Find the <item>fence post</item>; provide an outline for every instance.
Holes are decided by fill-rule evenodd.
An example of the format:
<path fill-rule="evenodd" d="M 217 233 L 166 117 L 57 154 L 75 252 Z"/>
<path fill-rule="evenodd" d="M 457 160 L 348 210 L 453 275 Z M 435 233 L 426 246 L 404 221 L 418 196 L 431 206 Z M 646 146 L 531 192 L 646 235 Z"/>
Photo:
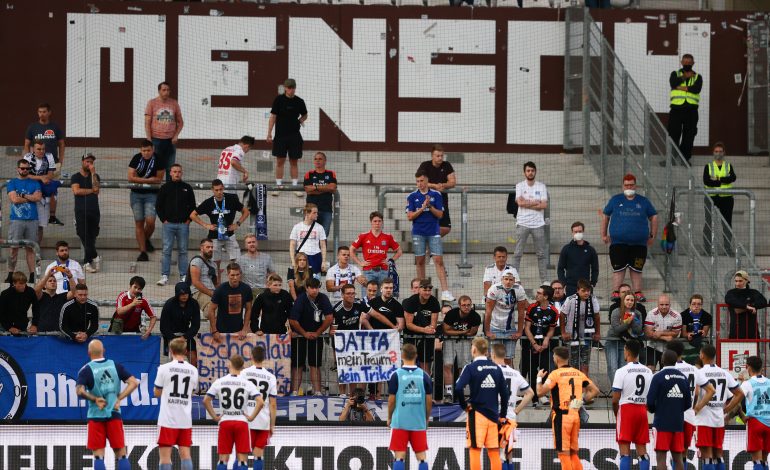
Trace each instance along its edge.
<path fill-rule="evenodd" d="M 591 115 L 590 110 L 591 105 L 590 94 L 590 79 L 591 73 L 590 62 L 591 58 L 590 49 L 590 17 L 585 9 L 583 12 L 583 39 L 582 43 L 583 47 L 582 70 L 582 98 L 583 128 L 583 139 L 584 157 L 590 157 L 591 153 L 590 126 Z"/>
<path fill-rule="evenodd" d="M 570 118 L 572 98 L 572 94 L 570 86 L 571 69 L 570 38 L 573 9 L 567 8 L 565 14 L 565 29 L 564 56 L 565 63 L 563 106 L 564 111 L 563 116 L 563 148 L 570 148 L 573 146 L 571 141 L 570 132 Z"/>
<path fill-rule="evenodd" d="M 600 37 L 600 43 L 601 76 L 599 82 L 602 83 L 600 94 L 600 112 L 601 134 L 600 150 L 602 166 L 602 177 L 606 184 L 607 178 L 608 154 L 608 114 L 607 110 L 608 106 L 608 87 L 607 83 L 609 83 L 607 57 L 608 55 L 607 44 L 603 37 Z"/>
<path fill-rule="evenodd" d="M 622 153 L 623 163 L 622 167 L 623 169 L 622 173 L 627 174 L 627 161 L 629 144 L 628 140 L 629 126 L 628 103 L 628 73 L 624 67 L 622 78 L 622 106 L 621 110 L 622 116 Z"/>
<path fill-rule="evenodd" d="M 467 259 L 468 255 L 468 193 L 464 190 L 460 193 L 461 199 L 461 256 L 460 263 L 456 266 L 460 269 L 471 269 L 472 265 L 469 264 Z"/>

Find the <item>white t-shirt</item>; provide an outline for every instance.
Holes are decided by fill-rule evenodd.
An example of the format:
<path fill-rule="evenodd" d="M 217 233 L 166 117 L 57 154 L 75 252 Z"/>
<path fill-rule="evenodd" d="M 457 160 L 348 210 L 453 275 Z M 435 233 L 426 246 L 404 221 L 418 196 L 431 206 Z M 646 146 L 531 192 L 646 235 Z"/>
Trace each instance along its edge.
<path fill-rule="evenodd" d="M 675 364 L 675 368 L 684 374 L 687 378 L 690 389 L 690 393 L 692 397 L 695 397 L 695 377 L 698 370 L 696 367 L 683 361 L 680 361 Z M 696 419 L 694 411 L 691 406 L 689 409 L 684 412 L 684 420 L 692 425 L 696 425 Z"/>
<path fill-rule="evenodd" d="M 616 371 L 612 385 L 613 392 L 620 391 L 620 405 L 627 404 L 646 405 L 647 401 L 647 397 L 653 375 L 652 371 L 644 365 L 637 362 L 627 364 Z"/>
<path fill-rule="evenodd" d="M 85 280 L 86 277 L 82 267 L 79 262 L 73 259 L 69 259 L 64 263 L 59 263 L 58 260 L 51 263 L 47 266 L 45 272 L 47 272 L 56 266 L 61 264 L 70 270 L 74 278 L 72 282 L 77 283 L 79 278 Z M 64 287 L 64 281 L 67 279 L 62 272 L 55 271 L 54 276 L 57 281 L 57 294 L 69 292 Z"/>
<path fill-rule="evenodd" d="M 516 198 L 522 197 L 529 200 L 548 201 L 546 185 L 536 180 L 531 187 L 525 180 L 516 184 Z M 538 228 L 545 225 L 544 210 L 537 210 L 521 207 L 519 207 L 516 219 L 516 224 L 528 228 Z"/>
<path fill-rule="evenodd" d="M 259 391 L 252 382 L 241 376 L 227 375 L 216 380 L 211 386 L 207 392 L 208 395 L 219 400 L 219 405 L 221 416 L 220 422 L 229 421 L 239 421 L 248 423 L 247 417 L 249 400 L 253 400 L 259 395 Z"/>
<path fill-rule="evenodd" d="M 175 429 L 190 429 L 192 425 L 192 397 L 198 387 L 198 369 L 185 361 L 172 361 L 159 366 L 155 381 L 154 386 L 163 390 L 160 400 L 160 408 L 158 420 L 158 426 Z"/>
<path fill-rule="evenodd" d="M 523 288 L 518 284 L 514 284 L 510 290 L 506 290 L 501 283 L 496 283 L 491 286 L 487 292 L 486 298 L 495 302 L 491 316 L 490 327 L 499 330 L 513 330 L 517 329 L 518 323 L 518 318 L 517 303 L 523 300 L 526 302 L 527 298 Z"/>
<path fill-rule="evenodd" d="M 648 313 L 644 323 L 644 327 L 651 326 L 655 332 L 666 331 L 674 331 L 681 332 L 682 326 L 682 318 L 680 314 L 674 310 L 670 310 L 665 316 L 660 313 L 657 307 Z M 653 340 L 652 342 L 655 349 L 661 352 L 663 352 L 667 343 L 666 341 L 658 340 Z"/>
<path fill-rule="evenodd" d="M 519 371 L 504 364 L 499 366 L 503 374 L 506 383 L 509 389 L 510 395 L 507 411 L 507 419 L 515 420 L 516 418 L 514 410 L 521 399 L 521 396 L 530 386 L 526 379 L 523 377 Z"/>
<path fill-rule="evenodd" d="M 242 148 L 239 144 L 235 144 L 235 145 L 228 147 L 222 151 L 218 163 L 218 167 L 217 178 L 221 180 L 225 185 L 232 185 L 240 183 L 242 180 L 242 173 L 232 167 L 232 162 L 236 161 L 243 166 L 243 162 L 245 159 L 245 155 Z"/>
<path fill-rule="evenodd" d="M 327 271 L 326 281 L 332 281 L 335 287 L 341 286 L 347 284 L 355 284 L 356 278 L 362 275 L 361 269 L 357 266 L 349 263 L 347 267 L 343 269 L 337 263 Z M 338 301 L 342 300 L 342 291 L 340 290 L 329 293 L 330 300 L 334 300 Z"/>
<path fill-rule="evenodd" d="M 311 233 L 302 247 L 298 252 L 302 252 L 309 256 L 317 254 L 321 252 L 320 243 L 321 240 L 326 240 L 326 235 L 324 229 L 320 224 L 316 222 Z M 290 240 L 294 240 L 296 243 L 296 247 L 299 247 L 306 235 L 310 229 L 310 225 L 300 222 L 295 225 L 292 230 L 290 236 Z"/>
<path fill-rule="evenodd" d="M 492 284 L 499 284 L 502 280 L 502 275 L 504 271 L 509 270 L 513 271 L 515 279 L 518 281 L 520 279 L 518 271 L 510 265 L 506 264 L 502 270 L 499 270 L 494 262 L 493 264 L 487 266 L 484 271 L 483 278 L 484 283 L 488 282 Z"/>
<path fill-rule="evenodd" d="M 715 394 L 707 404 L 695 417 L 695 421 L 696 425 L 718 428 L 724 427 L 724 409 L 725 405 L 733 395 L 732 391 L 736 390 L 739 385 L 730 372 L 713 364 L 706 364 L 702 369 L 697 370 L 695 378 L 696 384 L 699 388 L 698 401 L 707 393 L 704 388 L 709 382 L 715 387 Z"/>
<path fill-rule="evenodd" d="M 268 369 L 251 366 L 242 371 L 240 375 L 251 382 L 258 390 L 262 396 L 264 401 L 264 405 L 254 420 L 249 425 L 249 429 L 260 430 L 269 430 L 271 418 L 270 413 L 270 400 L 275 400 L 277 396 L 277 379 Z M 249 413 L 253 410 L 256 402 L 249 400 Z"/>

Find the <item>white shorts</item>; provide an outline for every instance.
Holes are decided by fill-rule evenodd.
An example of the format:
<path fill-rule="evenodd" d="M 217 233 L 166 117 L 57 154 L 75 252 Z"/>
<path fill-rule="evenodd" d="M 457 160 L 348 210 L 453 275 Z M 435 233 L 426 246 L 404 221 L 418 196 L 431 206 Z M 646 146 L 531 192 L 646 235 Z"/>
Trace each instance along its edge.
<path fill-rule="evenodd" d="M 215 239 L 213 242 L 214 248 L 212 260 L 216 262 L 235 260 L 240 254 L 239 244 L 235 238 L 232 237 L 224 240 Z"/>

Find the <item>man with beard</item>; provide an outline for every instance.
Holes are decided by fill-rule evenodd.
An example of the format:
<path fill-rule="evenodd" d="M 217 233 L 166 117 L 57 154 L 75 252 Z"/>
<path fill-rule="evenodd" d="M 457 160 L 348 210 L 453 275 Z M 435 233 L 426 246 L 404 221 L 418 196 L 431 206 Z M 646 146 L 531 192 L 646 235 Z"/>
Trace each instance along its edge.
<path fill-rule="evenodd" d="M 100 213 L 98 197 L 100 190 L 100 177 L 96 172 L 94 163 L 95 159 L 93 154 L 89 153 L 82 157 L 81 171 L 71 176 L 71 186 L 74 196 L 75 220 L 76 232 L 83 246 L 84 252 L 84 270 L 89 273 L 94 273 L 99 271 L 101 267 L 101 259 L 98 255 L 95 245 L 100 229 Z"/>
<path fill-rule="evenodd" d="M 216 266 L 211 261 L 213 254 L 213 243 L 211 239 L 205 238 L 200 243 L 200 253 L 192 258 L 188 267 L 188 271 L 185 277 L 190 286 L 193 299 L 197 301 L 200 307 L 202 312 L 207 312 L 214 290 L 218 284 L 218 274 Z"/>
<path fill-rule="evenodd" d="M 47 266 L 45 272 L 52 272 L 57 284 L 56 290 L 56 294 L 66 293 L 71 290 L 69 284 L 68 280 L 64 273 L 64 267 L 72 274 L 75 283 L 85 283 L 85 274 L 82 267 L 78 261 L 69 258 L 69 244 L 65 241 L 57 241 L 55 246 L 56 250 L 56 259 Z"/>

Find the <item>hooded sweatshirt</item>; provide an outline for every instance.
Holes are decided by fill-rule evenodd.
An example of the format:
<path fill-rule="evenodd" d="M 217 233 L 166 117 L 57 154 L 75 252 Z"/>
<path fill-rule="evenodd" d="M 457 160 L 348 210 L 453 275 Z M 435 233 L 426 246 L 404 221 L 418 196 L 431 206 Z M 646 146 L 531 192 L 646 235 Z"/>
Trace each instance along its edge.
<path fill-rule="evenodd" d="M 167 300 L 162 309 L 160 321 L 160 328 L 162 336 L 166 342 L 178 336 L 184 336 L 187 340 L 192 340 L 198 332 L 200 328 L 200 307 L 198 303 L 190 294 L 190 288 L 185 282 L 178 282 L 175 286 L 175 296 Z M 188 294 L 189 296 L 184 306 L 181 305 L 179 298 L 181 294 Z"/>

